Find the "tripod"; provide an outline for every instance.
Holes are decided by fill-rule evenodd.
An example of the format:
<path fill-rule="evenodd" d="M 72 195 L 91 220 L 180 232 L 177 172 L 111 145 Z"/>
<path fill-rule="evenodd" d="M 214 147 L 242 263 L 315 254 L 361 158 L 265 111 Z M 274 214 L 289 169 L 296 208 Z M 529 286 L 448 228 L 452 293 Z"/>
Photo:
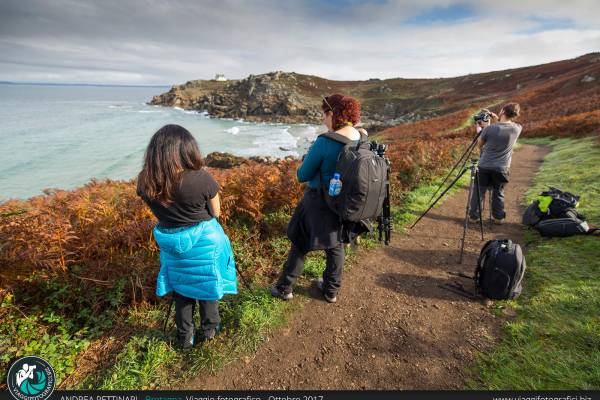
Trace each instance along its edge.
<path fill-rule="evenodd" d="M 454 179 L 433 202 L 424 213 L 423 212 L 410 228 L 411 229 L 418 223 L 459 180 L 467 171 L 470 171 L 470 182 L 464 222 L 463 227 L 463 233 L 461 241 L 461 246 L 459 263 L 462 263 L 463 259 L 466 234 L 469 222 L 471 207 L 471 198 L 475 189 L 478 202 L 479 220 L 482 241 L 484 239 L 483 232 L 483 222 L 479 180 L 478 169 L 478 161 L 472 158 L 470 165 L 466 168 L 467 157 L 463 163 L 462 170 Z M 451 173 L 456 169 L 456 166 L 461 163 L 462 159 L 466 154 L 470 155 L 474 147 L 475 139 L 452 170 Z M 445 181 L 451 175 L 449 174 Z"/>
<path fill-rule="evenodd" d="M 378 239 L 380 242 L 384 240 L 385 245 L 389 245 L 390 241 L 391 232 L 392 226 L 392 222 L 390 206 L 390 180 L 391 164 L 390 160 L 386 157 L 384 157 L 387 167 L 385 189 L 386 192 L 383 204 L 383 210 L 382 214 L 377 218 L 378 224 Z"/>

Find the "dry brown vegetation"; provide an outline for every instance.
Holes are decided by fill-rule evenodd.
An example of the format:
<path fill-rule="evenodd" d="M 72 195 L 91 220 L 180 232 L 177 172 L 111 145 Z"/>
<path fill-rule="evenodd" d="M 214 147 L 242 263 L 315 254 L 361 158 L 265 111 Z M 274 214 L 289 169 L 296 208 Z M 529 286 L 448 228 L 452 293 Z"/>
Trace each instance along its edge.
<path fill-rule="evenodd" d="M 152 229 L 157 221 L 135 192 L 135 182 L 109 181 L 94 181 L 74 191 L 57 191 L 25 201 L 11 201 L 0 205 L 0 263 L 5 266 L 1 279 L 2 287 L 11 288 L 34 275 L 46 277 L 56 276 L 83 281 L 90 285 L 112 286 L 121 278 L 126 278 L 128 299 L 138 301 L 152 297 L 153 280 L 158 268 L 157 248 L 152 236 Z M 274 228 L 263 222 L 266 214 L 275 213 L 289 214 L 302 195 L 303 187 L 295 177 L 298 162 L 290 161 L 272 165 L 252 163 L 228 170 L 210 170 L 222 187 L 223 212 L 221 220 L 235 243 L 244 248 L 243 257 L 270 259 L 269 249 L 264 247 Z M 389 153 L 393 167 L 393 183 L 396 190 L 406 190 L 423 179 L 434 175 L 451 163 L 457 146 L 465 139 L 442 139 L 430 136 L 419 138 L 413 136 L 412 140 L 399 142 L 390 148 Z M 276 228 L 280 234 L 285 224 Z"/>

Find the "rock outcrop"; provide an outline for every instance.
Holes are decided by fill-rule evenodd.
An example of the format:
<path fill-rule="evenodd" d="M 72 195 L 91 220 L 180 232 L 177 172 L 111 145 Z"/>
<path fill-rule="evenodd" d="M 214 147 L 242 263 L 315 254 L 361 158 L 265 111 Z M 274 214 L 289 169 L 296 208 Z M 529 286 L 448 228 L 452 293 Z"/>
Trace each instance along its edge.
<path fill-rule="evenodd" d="M 191 109 L 207 111 L 211 116 L 229 118 L 240 118 L 251 121 L 262 121 L 296 123 L 302 122 L 309 123 L 320 123 L 320 98 L 306 96 L 298 88 L 298 81 L 297 74 L 291 73 L 274 72 L 262 75 L 250 76 L 242 80 L 236 80 L 227 82 L 205 81 L 191 81 L 186 84 L 172 87 L 169 92 L 156 96 L 152 99 L 151 104 L 160 105 L 176 106 L 186 109 Z"/>
<path fill-rule="evenodd" d="M 207 166 L 211 167 L 216 168 L 226 169 L 235 167 L 245 163 L 247 163 L 248 159 L 234 155 L 229 153 L 218 152 L 214 152 L 208 154 L 205 158 L 205 162 Z"/>
<path fill-rule="evenodd" d="M 292 156 L 288 156 L 281 158 L 269 156 L 262 156 L 242 157 L 233 155 L 233 154 L 221 152 L 211 152 L 205 158 L 206 166 L 213 168 L 228 169 L 252 162 L 264 164 L 276 164 L 285 161 L 295 160 L 296 158 Z"/>

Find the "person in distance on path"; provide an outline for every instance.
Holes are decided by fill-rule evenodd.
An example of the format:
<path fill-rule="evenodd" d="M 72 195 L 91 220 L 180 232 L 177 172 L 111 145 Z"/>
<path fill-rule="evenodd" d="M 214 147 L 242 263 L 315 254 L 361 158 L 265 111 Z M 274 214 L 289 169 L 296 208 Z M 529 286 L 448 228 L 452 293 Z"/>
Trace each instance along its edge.
<path fill-rule="evenodd" d="M 491 189 L 492 203 L 492 213 L 493 221 L 499 225 L 507 217 L 504 208 L 504 188 L 509 181 L 511 160 L 514 146 L 522 130 L 522 126 L 512 120 L 520 116 L 520 105 L 516 103 L 507 103 L 498 114 L 499 121 L 484 128 L 478 141 L 478 145 L 481 150 L 481 156 L 479 162 L 478 175 L 480 190 L 480 198 L 483 205 L 486 190 Z M 473 192 L 470 201 L 470 218 L 477 221 L 480 217 L 477 193 Z"/>

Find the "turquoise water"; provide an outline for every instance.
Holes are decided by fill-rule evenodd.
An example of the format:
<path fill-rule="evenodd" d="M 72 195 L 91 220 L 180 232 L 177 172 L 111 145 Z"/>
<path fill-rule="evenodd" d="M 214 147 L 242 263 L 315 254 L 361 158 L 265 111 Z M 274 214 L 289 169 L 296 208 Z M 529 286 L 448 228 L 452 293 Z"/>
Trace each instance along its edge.
<path fill-rule="evenodd" d="M 235 120 L 214 119 L 200 113 L 171 108 L 145 105 L 153 96 L 163 92 L 169 88 L 19 85 L 0 84 L 0 202 L 12 198 L 26 198 L 40 194 L 46 188 L 70 189 L 83 185 L 92 178 L 130 179 L 139 173 L 145 148 L 154 132 L 167 123 L 181 124 L 197 138 L 203 155 L 215 151 L 229 152 L 240 156 L 266 155 L 277 156 L 302 155 L 310 143 L 323 128 L 311 125 L 258 124 Z"/>

